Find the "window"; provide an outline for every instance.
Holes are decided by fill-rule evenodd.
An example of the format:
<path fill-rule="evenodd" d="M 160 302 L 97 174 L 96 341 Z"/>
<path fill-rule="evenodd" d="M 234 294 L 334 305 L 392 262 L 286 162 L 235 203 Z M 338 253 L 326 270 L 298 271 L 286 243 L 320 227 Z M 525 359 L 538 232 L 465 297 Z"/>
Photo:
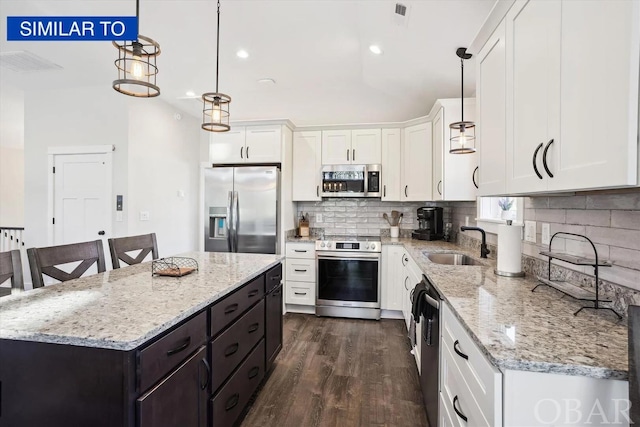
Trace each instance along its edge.
<path fill-rule="evenodd" d="M 514 224 L 519 225 L 523 224 L 524 199 L 520 197 L 479 197 L 477 200 L 477 216 L 476 221 L 479 227 L 483 227 L 487 232 L 497 233 L 497 224 L 504 224 L 506 220 L 512 220 Z"/>

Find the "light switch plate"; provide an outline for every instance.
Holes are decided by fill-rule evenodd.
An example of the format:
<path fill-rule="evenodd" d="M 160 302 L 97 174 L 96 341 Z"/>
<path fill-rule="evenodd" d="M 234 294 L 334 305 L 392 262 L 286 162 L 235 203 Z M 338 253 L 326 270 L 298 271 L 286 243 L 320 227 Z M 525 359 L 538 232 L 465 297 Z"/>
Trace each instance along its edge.
<path fill-rule="evenodd" d="M 525 241 L 536 243 L 536 222 L 534 221 L 525 221 Z"/>
<path fill-rule="evenodd" d="M 549 244 L 550 242 L 550 224 L 546 223 L 543 223 L 542 226 L 541 243 L 544 244 Z"/>
<path fill-rule="evenodd" d="M 142 221 L 149 221 L 149 218 L 150 216 L 148 211 L 140 211 L 139 216 L 139 220 Z"/>

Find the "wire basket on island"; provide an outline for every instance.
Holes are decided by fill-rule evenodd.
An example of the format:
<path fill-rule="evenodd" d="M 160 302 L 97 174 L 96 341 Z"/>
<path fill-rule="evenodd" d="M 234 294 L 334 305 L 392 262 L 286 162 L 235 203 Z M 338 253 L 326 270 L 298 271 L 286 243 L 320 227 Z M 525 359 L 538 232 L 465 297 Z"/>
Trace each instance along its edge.
<path fill-rule="evenodd" d="M 198 270 L 198 264 L 195 259 L 184 257 L 170 257 L 168 258 L 161 258 L 152 262 L 152 275 L 168 276 L 173 277 L 181 277 Z"/>

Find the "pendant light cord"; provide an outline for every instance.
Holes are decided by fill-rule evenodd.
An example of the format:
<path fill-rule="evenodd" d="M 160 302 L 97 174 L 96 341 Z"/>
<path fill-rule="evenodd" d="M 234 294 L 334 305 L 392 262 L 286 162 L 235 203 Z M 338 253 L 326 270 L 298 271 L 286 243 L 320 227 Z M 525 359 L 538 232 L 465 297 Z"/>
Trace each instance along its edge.
<path fill-rule="evenodd" d="M 139 0 L 136 0 L 136 18 L 138 25 L 138 32 L 136 38 L 136 43 L 138 40 L 138 36 L 140 33 L 140 28 L 139 11 Z"/>
<path fill-rule="evenodd" d="M 464 82 L 464 60 L 465 59 L 461 58 L 461 122 L 464 122 L 464 108 L 463 104 L 464 100 L 464 86 L 463 88 Z"/>
<path fill-rule="evenodd" d="M 220 22 L 220 1 L 218 0 L 217 5 L 217 34 L 216 38 L 217 42 L 216 51 L 216 93 L 218 93 L 218 84 L 219 62 L 219 44 Z"/>

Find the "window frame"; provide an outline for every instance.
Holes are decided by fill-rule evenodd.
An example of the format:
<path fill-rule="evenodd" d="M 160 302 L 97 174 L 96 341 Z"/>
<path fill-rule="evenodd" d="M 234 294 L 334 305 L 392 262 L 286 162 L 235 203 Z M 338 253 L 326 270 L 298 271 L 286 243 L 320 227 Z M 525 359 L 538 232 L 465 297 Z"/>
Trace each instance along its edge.
<path fill-rule="evenodd" d="M 478 197 L 476 201 L 477 208 L 476 217 L 475 219 L 478 226 L 482 228 L 487 232 L 497 234 L 498 230 L 498 225 L 505 224 L 505 220 L 493 217 L 484 216 L 488 199 L 493 200 L 489 203 L 497 203 L 497 199 L 502 197 Z M 515 200 L 516 216 L 512 224 L 521 226 L 524 225 L 524 197 L 509 197 Z"/>

